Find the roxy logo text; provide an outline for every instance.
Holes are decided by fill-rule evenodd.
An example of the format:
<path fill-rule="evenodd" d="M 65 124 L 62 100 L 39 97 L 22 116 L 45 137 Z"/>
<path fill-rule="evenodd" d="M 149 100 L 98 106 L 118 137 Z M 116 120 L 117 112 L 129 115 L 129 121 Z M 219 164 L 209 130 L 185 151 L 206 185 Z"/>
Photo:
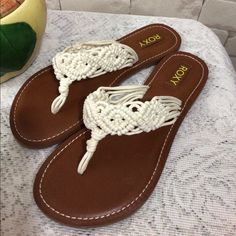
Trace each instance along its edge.
<path fill-rule="evenodd" d="M 178 84 L 183 78 L 186 74 L 188 70 L 188 67 L 181 65 L 176 71 L 174 76 L 171 78 L 170 82 L 175 86 L 179 85 Z"/>
<path fill-rule="evenodd" d="M 161 36 L 159 34 L 155 34 L 155 35 L 149 37 L 145 39 L 140 42 L 139 43 L 141 47 L 141 48 L 146 47 L 160 41 L 161 40 Z"/>

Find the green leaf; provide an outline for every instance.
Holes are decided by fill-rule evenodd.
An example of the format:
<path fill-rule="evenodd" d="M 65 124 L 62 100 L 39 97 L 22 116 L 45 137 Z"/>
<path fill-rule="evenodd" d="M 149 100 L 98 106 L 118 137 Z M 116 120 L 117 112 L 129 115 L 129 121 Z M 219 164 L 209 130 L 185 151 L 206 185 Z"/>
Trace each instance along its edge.
<path fill-rule="evenodd" d="M 0 25 L 0 76 L 8 72 L 19 70 L 26 64 L 28 60 L 31 56 L 35 47 L 36 41 L 36 32 L 32 29 L 30 25 L 24 22 L 17 23 Z"/>

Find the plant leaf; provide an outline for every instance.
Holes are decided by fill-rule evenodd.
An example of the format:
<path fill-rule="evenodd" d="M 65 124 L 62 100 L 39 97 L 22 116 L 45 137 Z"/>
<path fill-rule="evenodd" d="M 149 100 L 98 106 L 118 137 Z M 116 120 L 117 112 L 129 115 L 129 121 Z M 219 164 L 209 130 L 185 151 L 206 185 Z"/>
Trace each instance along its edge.
<path fill-rule="evenodd" d="M 0 49 L 1 47 L 0 56 L 0 76 L 8 72 L 19 70 L 25 65 L 32 54 L 35 47 L 36 41 L 36 32 L 32 29 L 30 25 L 24 22 L 17 23 L 0 25 Z"/>

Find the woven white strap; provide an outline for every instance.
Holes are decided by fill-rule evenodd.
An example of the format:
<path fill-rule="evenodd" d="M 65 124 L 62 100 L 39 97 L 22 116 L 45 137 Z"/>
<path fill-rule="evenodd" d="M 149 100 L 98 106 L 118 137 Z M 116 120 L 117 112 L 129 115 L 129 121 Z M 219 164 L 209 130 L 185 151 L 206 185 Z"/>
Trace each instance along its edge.
<path fill-rule="evenodd" d="M 98 142 L 107 135 L 132 135 L 144 132 L 149 132 L 157 129 L 161 127 L 173 124 L 176 120 L 180 113 L 181 105 L 181 101 L 175 97 L 169 96 L 154 96 L 151 101 L 142 102 L 140 100 L 146 92 L 149 86 L 137 86 L 104 87 L 101 87 L 87 97 L 84 103 L 83 116 L 84 123 L 87 128 L 91 130 L 91 137 L 87 142 L 87 151 L 81 160 L 78 167 L 78 173 L 83 174 L 96 149 Z"/>
<path fill-rule="evenodd" d="M 59 53 L 53 58 L 52 63 L 54 70 L 55 76 L 60 82 L 59 91 L 60 95 L 56 98 L 54 100 L 51 106 L 51 112 L 54 114 L 58 112 L 64 104 L 68 95 L 69 91 L 69 87 L 72 82 L 81 80 L 82 79 L 91 78 L 110 72 L 122 69 L 123 68 L 131 66 L 138 61 L 138 56 L 134 50 L 128 46 L 120 43 L 116 41 L 92 41 L 90 42 L 82 43 L 78 43 L 72 46 L 65 49 Z"/>

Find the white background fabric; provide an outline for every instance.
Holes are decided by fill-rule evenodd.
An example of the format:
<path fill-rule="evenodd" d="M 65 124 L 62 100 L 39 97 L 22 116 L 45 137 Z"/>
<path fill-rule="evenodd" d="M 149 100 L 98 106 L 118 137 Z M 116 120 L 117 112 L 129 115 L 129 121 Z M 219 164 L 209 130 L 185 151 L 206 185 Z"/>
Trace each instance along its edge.
<path fill-rule="evenodd" d="M 6 236 L 41 236 L 104 235 L 108 236 L 113 235 L 131 236 L 168 235 L 191 235 L 234 236 L 236 231 L 236 74 L 223 47 L 216 36 L 206 27 L 196 21 L 171 18 L 117 15 L 89 13 L 48 11 L 48 23 L 41 50 L 37 59 L 33 64 L 24 74 L 1 85 L 1 219 L 1 235 Z M 138 28 L 151 23 L 166 23 L 178 31 L 183 39 L 181 50 L 196 54 L 206 61 L 210 72 L 207 84 L 185 119 L 177 134 L 164 170 L 159 182 L 152 195 L 140 210 L 127 219 L 112 225 L 100 228 L 76 229 L 61 225 L 49 219 L 38 209 L 33 200 L 32 189 L 34 177 L 43 162 L 56 146 L 42 150 L 31 150 L 18 144 L 12 135 L 9 125 L 9 117 L 10 107 L 14 97 L 20 87 L 33 73 L 50 64 L 52 57 L 66 46 L 77 41 L 109 39 L 116 39 Z M 140 84 L 146 79 L 150 69 L 142 72 L 128 80 L 126 84 Z"/>

